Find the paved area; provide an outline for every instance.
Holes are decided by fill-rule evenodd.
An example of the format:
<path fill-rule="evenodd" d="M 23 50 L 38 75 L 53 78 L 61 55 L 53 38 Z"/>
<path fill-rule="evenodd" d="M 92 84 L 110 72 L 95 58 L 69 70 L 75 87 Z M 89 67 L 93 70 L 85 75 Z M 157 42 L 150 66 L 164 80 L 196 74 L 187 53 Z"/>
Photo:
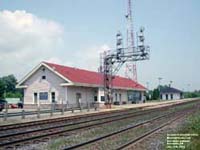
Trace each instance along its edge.
<path fill-rule="evenodd" d="M 16 123 L 32 121 L 46 119 L 54 118 L 71 116 L 80 115 L 91 113 L 95 113 L 108 111 L 124 109 L 129 108 L 142 108 L 140 107 L 149 108 L 160 107 L 166 105 L 171 105 L 175 103 L 180 103 L 186 101 L 186 99 L 181 99 L 183 100 L 176 100 L 160 101 L 156 101 L 143 103 L 137 104 L 132 104 L 118 105 L 120 106 L 113 105 L 111 109 L 107 109 L 103 108 L 96 110 L 93 109 L 95 108 L 90 109 L 90 111 L 86 110 L 81 110 L 83 111 L 77 110 L 75 110 L 73 114 L 71 111 L 64 112 L 63 116 L 60 112 L 53 113 L 53 116 L 50 115 L 50 113 L 42 114 L 41 114 L 39 119 L 37 118 L 37 114 L 28 116 L 25 116 L 25 119 L 22 119 L 22 116 L 9 117 L 5 122 L 3 118 L 0 118 L 0 125 Z M 20 112 L 23 110 L 21 109 L 9 109 L 8 112 Z M 36 111 L 36 109 L 25 109 L 25 111 Z M 193 100 L 195 99 L 187 99 L 187 101 Z"/>

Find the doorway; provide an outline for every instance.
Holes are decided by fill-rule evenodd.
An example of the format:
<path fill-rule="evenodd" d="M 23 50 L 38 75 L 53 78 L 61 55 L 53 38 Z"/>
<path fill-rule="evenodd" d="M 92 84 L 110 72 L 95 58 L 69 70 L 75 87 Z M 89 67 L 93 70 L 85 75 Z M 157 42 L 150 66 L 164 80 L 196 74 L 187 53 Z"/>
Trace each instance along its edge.
<path fill-rule="evenodd" d="M 76 102 L 78 107 L 82 106 L 81 105 L 81 93 L 76 93 Z"/>
<path fill-rule="evenodd" d="M 171 96 L 171 100 L 173 100 L 173 94 L 169 95 Z"/>
<path fill-rule="evenodd" d="M 38 104 L 38 94 L 36 93 L 34 93 L 34 104 Z"/>
<path fill-rule="evenodd" d="M 55 92 L 51 92 L 51 99 L 52 103 L 55 103 L 56 102 L 55 97 Z"/>
<path fill-rule="evenodd" d="M 168 94 L 166 94 L 166 100 L 168 100 Z"/>

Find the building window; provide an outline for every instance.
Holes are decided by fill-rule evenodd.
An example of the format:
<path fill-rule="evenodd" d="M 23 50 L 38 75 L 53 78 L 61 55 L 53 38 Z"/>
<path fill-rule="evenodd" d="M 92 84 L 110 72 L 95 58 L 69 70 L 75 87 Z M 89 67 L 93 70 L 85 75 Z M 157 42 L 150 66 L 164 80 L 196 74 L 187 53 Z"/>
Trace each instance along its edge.
<path fill-rule="evenodd" d="M 46 78 L 45 74 L 44 76 L 43 74 L 42 79 L 45 80 Z"/>
<path fill-rule="evenodd" d="M 55 92 L 51 92 L 51 99 L 52 103 L 55 103 L 56 102 L 55 97 Z"/>
<path fill-rule="evenodd" d="M 105 97 L 103 96 L 101 96 L 101 101 L 105 101 Z"/>
<path fill-rule="evenodd" d="M 128 101 L 132 101 L 130 102 L 136 103 L 141 100 L 141 92 L 137 91 L 128 91 Z"/>
<path fill-rule="evenodd" d="M 76 93 L 76 100 L 78 107 L 81 107 L 81 97 L 82 99 L 81 93 Z"/>
<path fill-rule="evenodd" d="M 170 95 L 172 100 L 173 100 L 173 94 Z"/>
<path fill-rule="evenodd" d="M 39 99 L 42 100 L 48 100 L 48 92 L 40 92 L 39 95 Z"/>

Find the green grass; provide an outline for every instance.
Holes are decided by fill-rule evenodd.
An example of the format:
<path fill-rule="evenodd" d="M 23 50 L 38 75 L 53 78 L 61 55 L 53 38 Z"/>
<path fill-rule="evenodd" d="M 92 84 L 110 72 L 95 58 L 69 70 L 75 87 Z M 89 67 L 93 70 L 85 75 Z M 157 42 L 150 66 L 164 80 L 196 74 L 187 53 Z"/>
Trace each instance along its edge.
<path fill-rule="evenodd" d="M 187 118 L 183 126 L 174 133 L 179 134 L 197 134 L 198 136 L 191 137 L 191 141 L 188 143 L 183 144 L 185 145 L 185 146 L 184 150 L 200 150 L 200 111 L 198 111 L 198 112 L 194 114 Z M 166 147 L 166 150 L 181 150 L 179 149 L 175 148 L 173 149 L 174 148 L 167 149 Z"/>
<path fill-rule="evenodd" d="M 191 133 L 198 134 L 198 136 L 192 138 L 192 141 L 188 144 L 186 146 L 186 150 L 200 150 L 200 112 L 197 113 L 188 119 L 188 123 L 187 124 L 182 130 L 183 133 L 188 133 L 193 134 Z"/>

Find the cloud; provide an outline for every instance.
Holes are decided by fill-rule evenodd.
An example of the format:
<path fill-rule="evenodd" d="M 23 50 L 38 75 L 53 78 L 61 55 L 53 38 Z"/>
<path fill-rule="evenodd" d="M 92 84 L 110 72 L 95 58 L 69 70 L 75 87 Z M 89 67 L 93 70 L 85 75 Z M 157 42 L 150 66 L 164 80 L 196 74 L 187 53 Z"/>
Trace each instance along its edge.
<path fill-rule="evenodd" d="M 84 50 L 85 51 L 79 52 L 77 54 L 77 65 L 80 65 L 75 67 L 78 67 L 85 68 L 90 70 L 97 71 L 98 71 L 98 70 L 100 63 L 100 53 L 101 53 L 110 49 L 110 47 L 106 44 L 104 44 L 100 46 L 91 46 L 91 47 Z"/>
<path fill-rule="evenodd" d="M 62 25 L 54 21 L 41 18 L 33 14 L 27 12 L 23 10 L 19 10 L 13 11 L 3 10 L 5 11 L 0 11 L 0 60 L 1 76 L 7 74 L 16 72 L 15 68 L 17 68 L 24 73 L 25 68 L 28 68 L 34 64 L 38 63 L 42 60 L 47 59 L 56 53 L 54 52 L 59 49 L 59 46 L 63 44 L 63 37 L 64 31 Z M 17 73 L 18 75 L 21 74 Z"/>
<path fill-rule="evenodd" d="M 66 57 L 68 58 L 67 61 L 65 55 L 63 58 L 62 56 L 58 58 L 59 57 L 52 57 L 46 60 L 46 61 L 50 62 L 64 65 L 68 66 L 72 66 L 73 67 L 86 69 L 95 71 L 99 71 L 98 70 L 100 63 L 100 53 L 101 53 L 110 49 L 110 47 L 106 44 L 104 44 L 100 46 L 89 46 L 77 51 L 73 52 L 74 53 L 73 58 L 71 51 L 68 51 L 67 56 L 72 56 L 70 57 Z"/>
<path fill-rule="evenodd" d="M 100 60 L 99 59 L 100 53 L 110 49 L 107 44 L 88 46 L 81 46 L 81 49 L 74 49 L 67 46 L 70 41 L 64 42 L 64 31 L 63 27 L 59 23 L 54 21 L 41 18 L 33 14 L 27 12 L 23 10 L 12 11 L 5 10 L 0 12 L 0 63 L 0 76 L 2 76 L 10 74 L 14 74 L 19 80 L 27 73 L 36 65 L 42 61 L 46 61 L 74 67 L 87 69 L 97 71 L 98 69 Z"/>

